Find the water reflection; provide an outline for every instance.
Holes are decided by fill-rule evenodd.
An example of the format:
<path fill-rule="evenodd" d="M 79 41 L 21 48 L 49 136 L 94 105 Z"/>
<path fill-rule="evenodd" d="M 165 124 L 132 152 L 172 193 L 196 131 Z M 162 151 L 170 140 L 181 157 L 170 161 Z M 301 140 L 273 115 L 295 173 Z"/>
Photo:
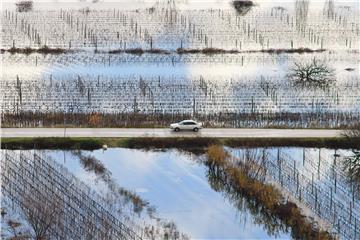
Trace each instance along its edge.
<path fill-rule="evenodd" d="M 177 225 L 180 231 L 187 233 L 193 238 L 201 238 L 206 239 L 213 238 L 260 239 L 274 238 L 289 239 L 288 234 L 279 228 L 275 231 L 269 231 L 264 227 L 260 216 L 255 218 L 252 214 L 252 210 L 247 210 L 247 204 L 243 204 L 239 209 L 240 203 L 234 204 L 232 199 L 219 192 L 224 186 L 213 187 L 220 182 L 208 178 L 207 167 L 199 163 L 199 157 L 189 153 L 185 154 L 176 150 L 159 152 L 124 149 L 110 149 L 106 151 L 83 152 L 86 154 L 90 154 L 100 160 L 107 170 L 111 171 L 112 178 L 121 186 L 127 189 L 132 190 L 155 206 L 159 215 L 167 219 L 172 219 Z M 66 156 L 71 159 L 66 161 L 68 168 L 76 173 L 82 167 L 78 160 L 71 155 Z M 54 151 L 48 153 L 62 162 L 63 157 L 61 153 Z"/>
<path fill-rule="evenodd" d="M 359 230 L 357 226 L 357 222 L 360 218 L 359 213 L 360 206 L 356 194 L 355 184 L 349 181 L 349 177 L 341 166 L 349 160 L 349 156 L 353 156 L 349 150 L 331 149 L 289 148 L 273 148 L 265 150 L 268 154 L 268 159 L 266 162 L 267 178 L 266 182 L 275 183 L 280 186 L 284 190 L 287 195 L 289 192 L 291 196 L 306 206 L 305 212 L 310 213 L 312 218 L 317 218 L 322 226 L 331 229 L 335 234 L 340 236 L 345 239 L 352 239 L 359 234 Z M 243 153 L 247 149 L 229 149 L 235 157 Z M 352 164 L 350 169 L 355 168 Z"/>
<path fill-rule="evenodd" d="M 353 194 L 358 196 L 359 198 L 360 196 L 360 150 L 353 150 L 351 155 L 346 157 L 344 160 L 343 164 L 344 170 L 347 174 L 349 183 L 350 183 L 353 189 Z"/>
<path fill-rule="evenodd" d="M 106 151 L 98 150 L 93 152 L 81 151 L 82 156 L 66 151 L 46 151 L 46 153 L 62 164 L 81 180 L 86 183 L 103 196 L 108 196 L 109 191 L 123 189 L 129 192 L 156 207 L 157 216 L 174 221 L 181 232 L 189 234 L 193 238 L 234 238 L 238 239 L 259 238 L 290 238 L 294 234 L 291 229 L 287 229 L 285 224 L 264 208 L 251 199 L 235 189 L 228 181 L 228 176 L 221 169 L 213 168 L 203 164 L 203 156 L 176 150 L 148 151 L 117 148 L 112 148 Z M 342 167 L 348 162 L 352 164 L 359 151 L 353 152 L 346 150 L 295 148 L 248 149 L 242 148 L 236 149 L 226 148 L 234 157 L 233 164 L 243 169 L 254 179 L 274 183 L 283 189 L 294 198 L 306 205 L 305 212 L 316 219 L 321 219 L 321 226 L 330 226 L 345 239 L 358 234 L 354 219 L 358 219 L 358 202 L 351 199 L 352 185 L 345 181 L 350 179 Z M 351 173 L 355 173 L 353 165 L 348 165 Z M 123 191 L 116 195 L 111 195 L 121 199 Z M 143 211 L 142 216 L 148 215 Z M 349 213 L 348 202 L 351 208 Z M 336 222 L 332 222 L 335 216 Z"/>
<path fill-rule="evenodd" d="M 285 232 L 290 231 L 280 219 L 266 209 L 260 206 L 252 199 L 247 198 L 240 192 L 233 187 L 227 180 L 227 175 L 225 171 L 220 170 L 216 168 L 209 167 L 207 173 L 208 180 L 210 185 L 214 190 L 223 194 L 240 213 L 251 213 L 252 221 L 256 224 L 263 226 L 269 236 L 273 236 L 278 237 Z"/>

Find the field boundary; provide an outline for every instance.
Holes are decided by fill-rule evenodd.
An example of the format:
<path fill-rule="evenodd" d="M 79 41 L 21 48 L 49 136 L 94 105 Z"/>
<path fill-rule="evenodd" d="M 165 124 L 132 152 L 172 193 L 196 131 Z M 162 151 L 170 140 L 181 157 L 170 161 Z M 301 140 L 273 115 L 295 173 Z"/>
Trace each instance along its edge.
<path fill-rule="evenodd" d="M 326 148 L 339 148 L 348 149 L 359 148 L 360 144 L 360 138 L 347 138 L 343 137 L 339 138 L 258 138 L 260 139 L 252 138 L 180 138 L 155 138 L 151 137 L 145 138 L 75 138 L 51 137 L 45 138 L 30 137 L 26 138 L 1 138 L 1 149 L 74 149 L 93 150 L 105 147 L 120 147 L 146 149 L 159 148 L 177 148 L 199 152 L 203 152 L 205 148 L 214 144 L 223 145 L 231 147 L 303 147 Z"/>

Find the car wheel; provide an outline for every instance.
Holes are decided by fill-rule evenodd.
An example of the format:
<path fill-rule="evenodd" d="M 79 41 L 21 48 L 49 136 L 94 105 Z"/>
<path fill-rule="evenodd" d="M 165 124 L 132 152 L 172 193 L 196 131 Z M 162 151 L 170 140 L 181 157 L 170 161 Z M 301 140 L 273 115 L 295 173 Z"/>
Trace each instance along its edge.
<path fill-rule="evenodd" d="M 198 128 L 194 128 L 193 130 L 194 132 L 198 132 L 199 129 Z"/>
<path fill-rule="evenodd" d="M 180 130 L 180 128 L 175 128 L 174 130 L 175 132 L 179 132 Z"/>

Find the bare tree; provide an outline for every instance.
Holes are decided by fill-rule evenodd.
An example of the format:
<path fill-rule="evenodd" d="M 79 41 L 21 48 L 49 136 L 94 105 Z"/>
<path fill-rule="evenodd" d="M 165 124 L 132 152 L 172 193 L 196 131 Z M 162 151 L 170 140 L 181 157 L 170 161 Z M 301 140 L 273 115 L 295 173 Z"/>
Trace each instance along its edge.
<path fill-rule="evenodd" d="M 286 77 L 291 80 L 295 86 L 308 87 L 324 87 L 328 86 L 332 84 L 336 81 L 335 72 L 332 68 L 326 65 L 326 63 L 315 58 L 312 61 L 305 63 L 298 62 L 294 64 L 294 67 L 292 67 Z"/>

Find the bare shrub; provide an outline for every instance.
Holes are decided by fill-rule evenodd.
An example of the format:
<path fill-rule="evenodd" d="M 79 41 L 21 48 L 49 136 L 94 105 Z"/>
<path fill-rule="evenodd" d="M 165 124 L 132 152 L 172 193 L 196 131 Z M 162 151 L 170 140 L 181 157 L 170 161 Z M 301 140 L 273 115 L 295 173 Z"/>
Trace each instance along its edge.
<path fill-rule="evenodd" d="M 233 2 L 233 6 L 239 14 L 240 15 L 246 15 L 251 9 L 254 5 L 254 3 L 252 1 L 248 0 L 236 0 L 234 1 Z"/>
<path fill-rule="evenodd" d="M 360 138 L 360 123 L 356 123 L 358 124 L 355 124 L 351 126 L 347 129 L 343 130 L 342 135 L 347 138 Z"/>
<path fill-rule="evenodd" d="M 16 4 L 16 11 L 19 12 L 28 12 L 33 10 L 33 1 L 21 1 L 17 3 Z"/>
<path fill-rule="evenodd" d="M 326 87 L 332 84 L 336 81 L 334 68 L 333 69 L 328 66 L 324 62 L 314 58 L 311 62 L 305 63 L 298 62 L 293 65 L 295 66 L 291 68 L 287 76 L 288 79 L 292 81 L 295 86 L 308 87 Z"/>
<path fill-rule="evenodd" d="M 94 113 L 93 115 L 92 113 L 89 119 L 89 125 L 92 127 L 99 127 L 101 124 L 102 120 L 102 116 L 98 113 Z"/>
<path fill-rule="evenodd" d="M 344 168 L 345 172 L 347 172 L 349 177 L 351 180 L 351 182 L 355 182 L 359 184 L 360 184 L 360 150 L 353 150 L 353 154 L 352 155 L 345 158 L 344 164 Z"/>
<path fill-rule="evenodd" d="M 47 201 L 47 199 L 42 197 L 38 194 L 27 193 L 23 195 L 23 200 L 20 206 L 23 215 L 26 220 L 31 227 L 34 233 L 34 238 L 37 240 L 42 240 L 49 239 L 50 233 L 50 229 L 62 220 L 62 206 L 60 199 L 52 199 L 51 201 Z"/>
<path fill-rule="evenodd" d="M 100 162 L 94 157 L 92 156 L 81 156 L 80 159 L 80 161 L 86 171 L 92 171 L 97 175 L 106 175 L 107 171 L 104 165 Z"/>

